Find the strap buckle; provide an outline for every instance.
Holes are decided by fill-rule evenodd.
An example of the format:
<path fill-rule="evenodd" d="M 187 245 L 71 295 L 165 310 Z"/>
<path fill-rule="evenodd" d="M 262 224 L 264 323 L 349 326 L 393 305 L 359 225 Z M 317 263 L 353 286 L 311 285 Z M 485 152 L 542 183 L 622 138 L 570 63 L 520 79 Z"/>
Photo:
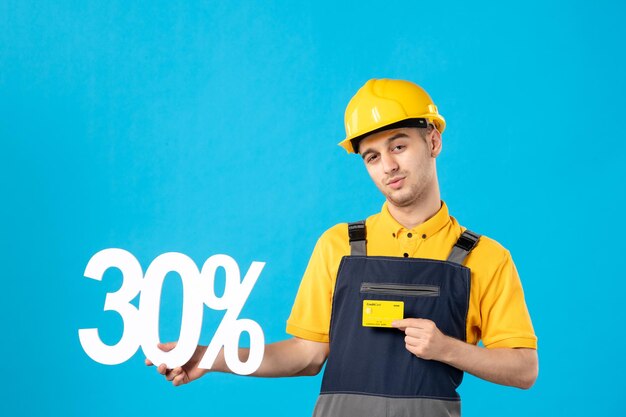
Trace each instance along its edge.
<path fill-rule="evenodd" d="M 349 241 L 351 242 L 358 241 L 362 241 L 366 240 L 366 230 L 364 220 L 359 222 L 351 223 L 348 225 Z"/>
<path fill-rule="evenodd" d="M 459 247 L 465 251 L 470 252 L 474 248 L 478 241 L 480 237 L 480 235 L 474 233 L 468 230 L 466 230 L 460 237 L 456 243 L 455 246 Z"/>

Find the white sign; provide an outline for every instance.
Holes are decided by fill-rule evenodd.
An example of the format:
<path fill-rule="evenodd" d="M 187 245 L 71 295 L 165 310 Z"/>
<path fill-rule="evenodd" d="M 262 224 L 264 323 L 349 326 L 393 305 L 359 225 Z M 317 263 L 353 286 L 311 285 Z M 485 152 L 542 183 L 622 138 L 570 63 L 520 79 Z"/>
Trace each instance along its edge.
<path fill-rule="evenodd" d="M 236 374 L 247 375 L 257 370 L 263 358 L 265 342 L 263 332 L 259 324 L 249 319 L 238 319 L 239 315 L 265 264 L 254 260 L 242 280 L 239 267 L 234 259 L 226 255 L 219 254 L 209 257 L 199 271 L 193 260 L 181 253 L 171 252 L 160 255 L 150 264 L 144 276 L 141 266 L 137 260 L 130 252 L 116 248 L 109 248 L 96 253 L 87 264 L 84 277 L 100 281 L 108 268 L 117 268 L 122 272 L 123 280 L 121 287 L 115 292 L 106 294 L 104 310 L 117 312 L 123 320 L 123 335 L 115 345 L 107 345 L 101 341 L 97 328 L 79 329 L 79 340 L 86 354 L 97 362 L 109 365 L 120 364 L 132 357 L 140 346 L 148 359 L 156 364 L 165 363 L 169 369 L 184 365 L 191 357 L 199 341 L 203 317 L 203 304 L 214 310 L 227 310 L 200 363 L 201 368 L 210 369 L 223 346 L 226 365 Z M 171 271 L 180 275 L 183 286 L 183 307 L 180 337 L 175 348 L 168 352 L 161 351 L 157 346 L 159 342 L 159 317 L 161 293 L 164 278 Z M 246 362 L 240 362 L 238 354 L 240 334 L 247 331 L 250 341 L 250 353 Z M 215 275 L 218 268 L 225 269 L 226 283 L 222 297 L 217 297 L 214 290 Z M 140 293 L 139 308 L 129 303 Z"/>

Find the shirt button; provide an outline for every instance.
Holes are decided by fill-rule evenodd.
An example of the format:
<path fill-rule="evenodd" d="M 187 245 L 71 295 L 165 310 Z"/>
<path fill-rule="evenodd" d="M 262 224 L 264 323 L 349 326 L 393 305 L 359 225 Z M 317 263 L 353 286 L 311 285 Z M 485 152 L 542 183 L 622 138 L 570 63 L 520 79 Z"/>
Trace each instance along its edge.
<path fill-rule="evenodd" d="M 409 254 L 407 253 L 405 253 L 403 254 L 405 258 L 409 256 Z"/>
<path fill-rule="evenodd" d="M 394 234 L 393 232 L 392 235 L 395 239 L 396 235 L 395 232 Z"/>
<path fill-rule="evenodd" d="M 407 235 L 410 239 L 413 235 L 412 234 L 412 233 L 409 232 Z"/>
<path fill-rule="evenodd" d="M 426 239 L 427 235 L 425 234 L 423 234 L 422 237 L 424 239 Z"/>

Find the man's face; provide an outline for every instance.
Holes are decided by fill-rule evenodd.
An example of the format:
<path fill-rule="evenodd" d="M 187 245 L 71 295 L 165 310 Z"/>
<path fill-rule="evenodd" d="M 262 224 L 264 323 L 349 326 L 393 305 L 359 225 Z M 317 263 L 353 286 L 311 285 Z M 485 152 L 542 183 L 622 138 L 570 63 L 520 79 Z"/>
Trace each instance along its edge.
<path fill-rule="evenodd" d="M 437 188 L 435 158 L 438 154 L 440 149 L 440 134 L 435 130 L 429 131 L 425 140 L 416 128 L 399 128 L 380 132 L 371 135 L 362 140 L 359 146 L 360 153 L 370 176 L 378 188 L 386 197 L 388 202 L 398 207 L 406 207 L 418 203 L 426 198 L 429 192 Z"/>

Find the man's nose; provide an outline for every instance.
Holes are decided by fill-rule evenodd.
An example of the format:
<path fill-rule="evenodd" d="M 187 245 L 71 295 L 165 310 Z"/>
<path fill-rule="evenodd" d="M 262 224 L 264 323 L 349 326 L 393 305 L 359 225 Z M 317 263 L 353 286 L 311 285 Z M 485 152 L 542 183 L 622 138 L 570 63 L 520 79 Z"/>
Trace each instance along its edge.
<path fill-rule="evenodd" d="M 398 170 L 398 165 L 393 155 L 389 154 L 382 154 L 381 157 L 381 161 L 383 166 L 384 172 L 388 174 L 394 172 Z"/>

